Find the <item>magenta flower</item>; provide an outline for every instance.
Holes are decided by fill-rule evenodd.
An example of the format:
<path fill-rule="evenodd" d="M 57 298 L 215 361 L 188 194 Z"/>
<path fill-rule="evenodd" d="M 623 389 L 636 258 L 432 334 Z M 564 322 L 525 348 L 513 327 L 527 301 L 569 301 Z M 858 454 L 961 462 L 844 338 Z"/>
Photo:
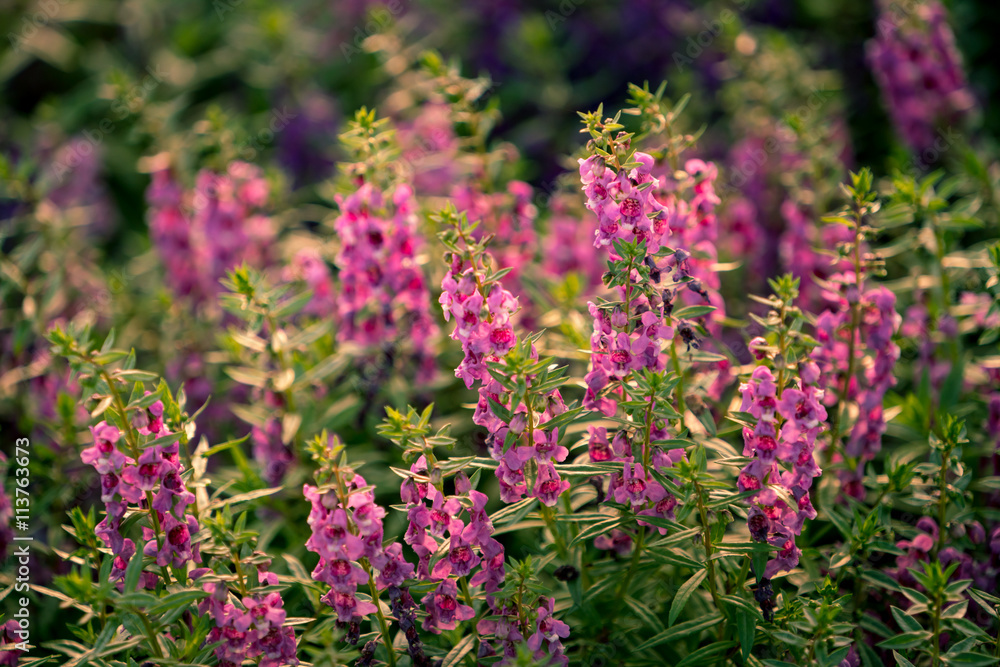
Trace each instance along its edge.
<path fill-rule="evenodd" d="M 253 629 L 251 634 L 260 639 L 268 635 L 272 628 L 280 628 L 285 621 L 286 615 L 280 593 L 272 592 L 262 599 L 254 597 L 244 598 L 243 602 L 246 613 L 235 622 L 234 625 L 241 633 Z"/>
<path fill-rule="evenodd" d="M 631 504 L 633 508 L 643 505 L 647 498 L 647 489 L 646 472 L 640 463 L 634 463 L 626 461 L 621 485 L 617 486 L 614 491 L 615 501 L 621 504 Z"/>
<path fill-rule="evenodd" d="M 547 462 L 539 464 L 533 493 L 542 503 L 550 507 L 556 504 L 560 495 L 571 487 L 568 481 L 562 480 L 552 464 Z"/>
<path fill-rule="evenodd" d="M 612 529 L 611 534 L 602 535 L 595 538 L 594 543 L 595 547 L 602 550 L 613 550 L 620 556 L 624 556 L 630 553 L 632 549 L 633 543 L 632 537 L 627 533 L 618 529 Z"/>
<path fill-rule="evenodd" d="M 564 664 L 568 664 L 568 659 L 561 654 L 564 649 L 560 639 L 570 636 L 569 625 L 553 617 L 554 607 L 554 598 L 539 598 L 546 601 L 537 609 L 536 626 L 536 632 L 528 638 L 527 644 L 530 649 L 536 652 L 536 658 L 542 657 L 546 653 Z M 542 651 L 543 641 L 545 645 L 546 651 Z"/>
<path fill-rule="evenodd" d="M 415 570 L 414 566 L 403 558 L 401 544 L 395 542 L 385 548 L 379 563 L 373 563 L 379 571 L 376 581 L 377 586 L 382 589 L 392 586 L 401 586 L 404 581 L 413 577 Z"/>
<path fill-rule="evenodd" d="M 432 573 L 433 579 L 443 579 L 451 575 L 458 577 L 466 576 L 479 564 L 481 559 L 472 548 L 473 543 L 463 538 L 462 532 L 452 532 L 450 539 L 450 548 L 447 555 L 436 564 Z"/>
<path fill-rule="evenodd" d="M 155 447 L 150 447 L 143 451 L 136 465 L 127 467 L 122 474 L 123 481 L 136 487 L 145 492 L 153 490 L 167 469 L 167 466 Z"/>
<path fill-rule="evenodd" d="M 453 579 L 443 579 L 435 590 L 428 594 L 421 600 L 428 614 L 423 624 L 424 628 L 438 634 L 443 630 L 452 630 L 456 628 L 458 623 L 475 618 L 475 613 L 472 608 L 459 602 L 457 586 Z"/>
<path fill-rule="evenodd" d="M 637 516 L 646 516 L 657 517 L 671 520 L 675 520 L 675 509 L 678 504 L 677 499 L 670 493 L 664 489 L 662 485 L 655 481 L 651 481 L 648 485 L 646 493 L 646 498 L 653 503 L 652 507 L 636 512 Z M 665 535 L 668 532 L 666 528 L 657 526 L 656 528 L 661 535 Z M 650 524 L 640 520 L 639 525 L 651 526 Z"/>
<path fill-rule="evenodd" d="M 94 439 L 94 445 L 81 451 L 81 458 L 83 462 L 94 467 L 101 475 L 114 471 L 119 471 L 130 459 L 116 449 L 116 444 L 120 437 L 120 431 L 116 428 L 103 421 L 90 429 Z"/>

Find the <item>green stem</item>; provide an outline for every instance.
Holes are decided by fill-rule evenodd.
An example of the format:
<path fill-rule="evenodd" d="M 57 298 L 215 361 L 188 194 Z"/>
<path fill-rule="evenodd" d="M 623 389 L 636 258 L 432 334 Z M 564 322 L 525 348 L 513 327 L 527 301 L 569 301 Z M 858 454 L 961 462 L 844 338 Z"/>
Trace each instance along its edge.
<path fill-rule="evenodd" d="M 164 656 L 156 638 L 156 634 L 146 614 L 142 611 L 136 610 L 135 612 L 142 622 L 152 649 L 156 656 L 162 659 Z"/>
<path fill-rule="evenodd" d="M 581 578 L 581 586 L 584 591 L 588 590 L 590 585 L 588 572 L 587 572 L 585 559 L 586 549 L 585 544 L 581 543 L 578 549 L 578 566 Z M 564 510 L 567 515 L 572 515 L 573 513 L 570 494 L 565 492 L 562 496 Z M 571 524 L 571 532 L 574 539 L 580 534 L 580 528 L 575 522 Z"/>
<path fill-rule="evenodd" d="M 931 667 L 937 667 L 940 663 L 940 635 L 941 625 L 940 620 L 942 604 L 941 591 L 937 590 L 934 595 L 932 614 L 932 622 Z M 939 526 L 939 532 L 943 532 L 941 528 Z"/>
<path fill-rule="evenodd" d="M 935 557 L 943 547 L 946 533 L 945 526 L 947 510 L 947 472 L 951 449 L 949 448 L 942 451 L 942 460 L 939 475 L 938 525 L 938 537 L 934 552 Z"/>
<path fill-rule="evenodd" d="M 620 608 L 628 594 L 628 590 L 632 579 L 638 566 L 641 557 L 641 553 L 644 546 L 645 527 L 640 525 L 637 535 L 629 568 L 619 590 L 618 599 L 618 608 Z"/>
<path fill-rule="evenodd" d="M 842 426 L 841 414 L 846 409 L 847 397 L 851 380 L 854 374 L 855 366 L 855 359 L 856 333 L 860 323 L 860 303 L 862 288 L 862 273 L 861 250 L 862 234 L 861 230 L 862 220 L 862 215 L 859 209 L 855 215 L 855 235 L 853 252 L 856 285 L 858 293 L 856 302 L 851 305 L 851 319 L 848 343 L 848 366 L 840 393 L 836 409 L 834 411 L 831 427 L 831 446 L 833 451 L 840 450 L 840 433 Z"/>
<path fill-rule="evenodd" d="M 373 578 L 371 567 L 368 568 L 369 582 L 369 587 L 372 601 L 376 608 L 376 613 L 380 628 L 382 638 L 388 654 L 388 659 L 390 667 L 394 667 L 396 663 L 396 656 L 389 635 L 389 627 L 381 608 L 378 591 Z"/>
<path fill-rule="evenodd" d="M 127 408 L 115 383 L 107 371 L 101 368 L 99 372 L 108 386 L 117 409 L 121 417 L 125 430 L 126 441 L 136 462 L 141 458 L 141 452 L 136 435 L 127 414 Z M 145 492 L 147 501 L 148 511 L 155 534 L 158 551 L 162 549 L 161 529 L 156 510 L 153 509 L 153 497 L 150 491 Z M 169 585 L 172 581 L 168 570 L 164 565 L 161 569 L 165 585 Z"/>
<path fill-rule="evenodd" d="M 719 599 L 713 555 L 713 550 L 711 540 L 708 518 L 703 495 L 703 489 L 698 481 L 694 481 L 694 484 L 698 508 L 702 526 L 703 545 L 706 552 L 706 561 L 707 565 L 709 590 L 714 603 L 717 609 L 721 610 L 722 606 Z"/>
<path fill-rule="evenodd" d="M 684 416 L 686 412 L 686 406 L 684 396 L 684 376 L 681 369 L 678 355 L 677 355 L 675 342 L 671 340 L 670 347 L 670 351 L 672 363 L 675 371 L 679 379 L 675 394 L 677 398 L 678 405 L 681 416 L 680 421 L 682 427 L 684 422 Z"/>
<path fill-rule="evenodd" d="M 564 560 L 568 560 L 568 552 L 563 538 L 558 530 L 553 509 L 540 502 L 540 512 L 548 528 L 552 534 L 560 558 Z"/>
<path fill-rule="evenodd" d="M 235 568 L 238 579 L 240 593 L 243 596 L 247 595 L 247 590 L 245 582 L 246 581 L 239 556 L 238 551 L 234 550 L 233 549 L 232 554 Z"/>

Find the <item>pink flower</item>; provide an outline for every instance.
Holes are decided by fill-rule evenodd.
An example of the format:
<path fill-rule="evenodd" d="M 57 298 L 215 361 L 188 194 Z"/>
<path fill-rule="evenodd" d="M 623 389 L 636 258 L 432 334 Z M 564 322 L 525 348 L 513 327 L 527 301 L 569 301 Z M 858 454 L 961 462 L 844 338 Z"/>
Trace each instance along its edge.
<path fill-rule="evenodd" d="M 614 490 L 614 497 L 617 503 L 624 504 L 630 503 L 634 508 L 643 505 L 646 500 L 647 487 L 646 474 L 641 464 L 628 461 L 624 465 L 623 483 Z"/>
<path fill-rule="evenodd" d="M 148 529 L 144 529 L 145 536 L 148 541 L 144 550 L 145 555 L 155 556 L 157 565 L 164 566 L 181 567 L 190 561 L 199 561 L 198 549 L 191 541 L 191 536 L 198 532 L 199 526 L 197 520 L 188 515 L 185 522 L 178 521 L 172 514 L 164 514 L 160 522 L 162 533 L 160 537 L 161 543 L 158 547 L 152 531 Z"/>
<path fill-rule="evenodd" d="M 276 592 L 272 592 L 262 599 L 253 597 L 244 598 L 243 602 L 246 612 L 234 625 L 241 632 L 247 631 L 251 628 L 258 639 L 265 637 L 273 628 L 282 626 L 286 618 L 286 614 L 280 594 Z"/>
<path fill-rule="evenodd" d="M 81 452 L 81 458 L 83 462 L 94 467 L 101 475 L 114 471 L 120 471 L 129 459 L 116 448 L 116 444 L 120 437 L 120 431 L 116 428 L 103 421 L 90 429 L 94 439 L 94 444 Z"/>
<path fill-rule="evenodd" d="M 152 491 L 160 480 L 161 476 L 167 471 L 167 467 L 156 448 L 152 447 L 146 449 L 140 457 L 136 465 L 127 467 L 122 474 L 123 481 L 144 491 Z"/>
<path fill-rule="evenodd" d="M 475 617 L 475 613 L 472 608 L 459 602 L 458 597 L 457 585 L 453 579 L 444 579 L 435 590 L 425 596 L 422 600 L 428 615 L 423 624 L 424 628 L 438 634 L 443 630 L 454 630 L 459 622 L 469 620 Z"/>
<path fill-rule="evenodd" d="M 562 493 L 570 488 L 570 482 L 562 480 L 552 464 L 547 462 L 539 464 L 533 493 L 542 503 L 548 506 L 554 506 Z"/>
<path fill-rule="evenodd" d="M 452 532 L 450 539 L 450 548 L 448 554 L 435 565 L 432 575 L 435 579 L 442 579 L 452 575 L 456 577 L 466 576 L 480 563 L 480 558 L 474 551 L 470 542 L 464 538 L 460 532 Z"/>
<path fill-rule="evenodd" d="M 570 633 L 569 626 L 565 623 L 554 618 L 554 598 L 545 598 L 544 606 L 537 608 L 536 627 L 536 632 L 528 638 L 527 644 L 530 649 L 537 652 L 541 651 L 543 640 L 546 644 L 547 653 L 552 656 L 560 656 L 563 649 L 560 639 L 568 637 Z"/>

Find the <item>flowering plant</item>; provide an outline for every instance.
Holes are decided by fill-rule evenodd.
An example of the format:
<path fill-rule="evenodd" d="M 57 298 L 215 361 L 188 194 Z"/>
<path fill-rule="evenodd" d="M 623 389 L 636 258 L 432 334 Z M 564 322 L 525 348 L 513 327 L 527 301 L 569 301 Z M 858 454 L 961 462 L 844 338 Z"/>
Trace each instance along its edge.
<path fill-rule="evenodd" d="M 259 85 L 299 110 L 268 118 L 197 105 L 230 58 L 198 58 L 200 32 L 188 28 L 155 80 L 102 148 L 65 167 L 89 138 L 40 135 L 4 151 L 0 205 L 0 424 L 16 436 L 0 460 L 0 589 L 0 665 L 439 666 L 657 665 L 984 666 L 1000 663 L 1000 354 L 1000 162 L 975 127 L 974 77 L 965 77 L 947 12 L 933 0 L 916 0 L 902 14 L 883 6 L 867 55 L 900 141 L 889 158 L 859 167 L 849 149 L 854 110 L 839 81 L 787 36 L 721 14 L 703 58 L 715 63 L 671 88 L 629 85 L 574 121 L 584 140 L 554 150 L 523 117 L 527 87 L 551 110 L 564 108 L 569 90 L 555 74 L 520 80 L 514 63 L 497 64 L 515 83 L 464 76 L 460 63 L 417 48 L 419 32 L 439 17 L 430 7 L 377 6 L 367 19 L 373 28 L 332 50 L 317 32 L 276 9 L 257 27 L 243 15 L 224 18 L 252 72 L 224 75 L 240 104 L 257 105 Z M 530 37 L 531 49 L 556 48 L 537 29 L 570 21 L 563 6 L 556 18 L 493 7 L 497 26 Z M 299 49 L 341 54 L 355 65 L 299 66 Z M 103 180 L 101 169 L 131 160 L 129 177 Z M 258 61 L 247 41 L 275 48 L 276 62 Z M 929 154 L 945 131 L 962 137 Z M 713 4 L 682 11 L 702 21 Z M 321 83 L 339 91 L 336 104 L 317 89 Z M 294 45 L 286 22 L 310 38 Z M 190 97 L 173 89 L 199 80 Z"/>

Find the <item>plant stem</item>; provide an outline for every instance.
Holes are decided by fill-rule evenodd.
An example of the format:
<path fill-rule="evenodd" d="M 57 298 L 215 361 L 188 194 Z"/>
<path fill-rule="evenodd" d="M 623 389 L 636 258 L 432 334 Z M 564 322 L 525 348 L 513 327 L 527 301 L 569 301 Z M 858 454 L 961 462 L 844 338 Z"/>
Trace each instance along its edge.
<path fill-rule="evenodd" d="M 940 619 L 942 607 L 942 600 L 940 588 L 934 592 L 932 615 L 932 622 L 931 667 L 937 667 L 940 663 L 940 634 L 941 626 Z M 939 532 L 942 532 L 939 526 Z"/>
<path fill-rule="evenodd" d="M 945 536 L 945 526 L 947 510 L 947 474 L 951 448 L 949 447 L 942 451 L 942 460 L 939 475 L 938 525 L 938 538 L 934 550 L 934 555 L 937 556 L 944 544 Z"/>
<path fill-rule="evenodd" d="M 840 433 L 842 425 L 841 413 L 845 410 L 850 383 L 854 375 L 855 359 L 856 333 L 860 323 L 860 301 L 862 293 L 862 279 L 861 250 L 862 234 L 861 230 L 862 220 L 862 215 L 859 208 L 855 215 L 854 261 L 855 277 L 857 292 L 857 301 L 851 304 L 851 319 L 848 343 L 848 367 L 833 416 L 831 427 L 831 447 L 836 452 L 840 447 Z"/>
<path fill-rule="evenodd" d="M 681 369 L 678 355 L 677 355 L 675 342 L 671 340 L 670 347 L 670 351 L 672 363 L 675 371 L 679 379 L 675 394 L 677 398 L 678 407 L 678 411 L 681 415 L 680 421 L 682 427 L 684 422 L 684 416 L 686 412 L 686 408 L 684 396 L 684 376 Z"/>
<path fill-rule="evenodd" d="M 713 551 L 708 520 L 707 512 L 704 501 L 702 488 L 699 482 L 695 479 L 694 484 L 698 508 L 702 526 L 702 531 L 703 543 L 706 553 L 706 560 L 708 575 L 709 590 L 713 600 L 717 609 L 722 609 L 718 595 L 718 590 L 713 556 Z"/>
<path fill-rule="evenodd" d="M 381 608 L 378 591 L 373 578 L 371 567 L 368 568 L 369 582 L 369 587 L 372 601 L 376 608 L 376 612 L 383 641 L 388 653 L 388 659 L 390 667 L 394 667 L 396 663 L 396 658 L 392 644 L 389 635 L 389 627 Z"/>
<path fill-rule="evenodd" d="M 156 634 L 150 622 L 148 616 L 143 612 L 138 609 L 135 613 L 140 618 L 145 630 L 152 649 L 156 656 L 162 659 L 164 657 L 160 646 L 156 638 Z"/>
<path fill-rule="evenodd" d="M 541 514 L 548 528 L 552 534 L 560 558 L 564 560 L 568 560 L 568 554 L 566 546 L 556 524 L 553 509 L 540 502 L 539 506 Z"/>
<path fill-rule="evenodd" d="M 126 406 L 116 385 L 108 372 L 102 368 L 98 371 L 106 383 L 121 417 L 125 430 L 126 441 L 130 448 L 135 461 L 138 462 L 141 454 L 137 438 L 128 417 Z M 158 551 L 162 549 L 161 529 L 156 511 L 153 507 L 153 496 L 150 490 L 145 492 L 149 514 L 156 538 Z M 168 569 L 164 565 L 161 569 L 165 585 L 169 585 L 172 581 Z"/>
<path fill-rule="evenodd" d="M 245 582 L 245 578 L 242 569 L 240 558 L 237 550 L 233 550 L 232 553 L 234 564 L 238 579 L 240 592 L 243 596 L 247 595 L 247 590 Z"/>
<path fill-rule="evenodd" d="M 636 541 L 634 546 L 633 553 L 628 570 L 619 590 L 618 599 L 618 606 L 619 610 L 627 595 L 630 584 L 641 557 L 641 552 L 644 545 L 645 526 L 640 526 L 638 530 Z"/>

